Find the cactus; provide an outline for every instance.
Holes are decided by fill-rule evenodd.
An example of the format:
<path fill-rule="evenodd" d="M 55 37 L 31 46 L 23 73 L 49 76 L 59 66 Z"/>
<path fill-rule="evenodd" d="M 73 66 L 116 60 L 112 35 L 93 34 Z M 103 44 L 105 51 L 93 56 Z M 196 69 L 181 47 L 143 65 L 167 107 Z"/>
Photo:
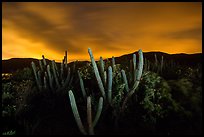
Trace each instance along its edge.
<path fill-rule="evenodd" d="M 93 127 L 95 127 L 100 117 L 102 111 L 103 105 L 103 97 L 100 97 L 99 100 L 97 112 L 95 118 L 93 122 Z"/>
<path fill-rule="evenodd" d="M 103 97 L 105 98 L 103 99 L 106 99 L 104 87 L 100 76 L 99 73 L 96 62 L 95 62 L 92 52 L 90 48 L 88 48 L 88 52 L 90 56 L 91 61 L 93 66 L 94 71 L 99 87 L 99 88 Z"/>
<path fill-rule="evenodd" d="M 92 113 L 91 104 L 91 97 L 89 97 L 91 96 L 87 97 L 87 118 L 88 128 L 89 130 L 88 131 L 90 135 L 93 135 L 94 134 L 92 120 L 92 115 L 91 111 Z"/>
<path fill-rule="evenodd" d="M 118 74 L 118 76 L 122 78 L 125 85 L 126 95 L 121 108 L 123 108 L 120 110 L 124 111 L 125 106 L 128 100 L 134 93 L 136 88 L 138 87 L 140 79 L 142 75 L 144 61 L 143 60 L 143 55 L 142 50 L 140 50 L 138 51 L 139 55 L 139 59 L 138 68 L 136 68 L 136 56 L 137 55 L 133 54 L 133 58 L 130 63 L 131 67 L 130 68 L 130 74 L 131 74 L 129 79 L 129 83 L 132 85 L 130 89 L 129 87 L 126 75 L 124 70 L 121 70 L 121 73 Z M 113 79 L 116 75 L 116 67 L 114 57 L 112 57 L 112 68 L 110 65 L 108 68 L 108 81 L 106 81 L 106 73 L 104 73 L 105 80 L 105 84 L 107 82 L 107 90 L 108 103 L 111 104 L 112 100 L 112 85 Z M 93 56 L 91 49 L 89 48 L 88 50 L 92 64 L 94 71 L 99 87 L 100 91 L 104 94 L 102 94 L 105 100 L 106 96 L 106 93 L 105 95 L 104 88 L 105 86 L 101 80 L 101 77 L 98 71 L 98 69 L 94 59 Z M 115 69 L 115 73 L 112 69 L 113 66 Z M 101 63 L 102 61 L 101 62 L 102 57 L 101 56 L 100 61 Z M 131 76 L 132 74 L 133 78 Z M 122 76 L 121 74 L 122 73 Z"/>
<path fill-rule="evenodd" d="M 125 98 L 123 102 L 121 111 L 124 112 L 125 106 L 129 98 L 134 94 L 135 90 L 138 86 L 142 75 L 144 61 L 143 63 L 143 54 L 141 49 L 138 51 L 139 55 L 139 60 L 137 72 L 135 68 L 136 74 L 136 80 L 134 82 L 133 86 L 128 93 Z"/>
<path fill-rule="evenodd" d="M 103 105 L 103 97 L 100 97 L 99 100 L 97 112 L 95 118 L 93 122 L 92 121 L 92 115 L 91 102 L 91 98 L 89 95 L 87 98 L 87 120 L 88 130 L 88 134 L 93 135 L 94 133 L 94 128 L 96 125 L 100 117 L 102 111 Z M 69 90 L 68 92 L 71 106 L 74 117 L 76 122 L 79 129 L 82 134 L 86 135 L 87 133 L 82 123 L 78 110 L 75 99 L 74 95 L 72 91 L 73 90 Z"/>
<path fill-rule="evenodd" d="M 122 75 L 124 83 L 125 83 L 125 89 L 128 94 L 129 88 L 126 75 L 124 70 L 121 70 Z"/>
<path fill-rule="evenodd" d="M 61 90 L 64 91 L 65 88 L 69 88 L 73 78 L 73 74 L 71 78 L 71 72 L 70 67 L 67 66 L 67 51 L 65 51 L 65 54 L 64 59 L 61 64 L 60 71 L 59 71 L 57 66 L 54 60 L 52 60 L 51 64 L 48 64 L 45 59 L 44 55 L 42 55 L 43 60 L 42 58 L 43 64 L 40 59 L 39 62 L 39 66 L 40 70 L 37 70 L 37 69 L 34 62 L 31 63 L 33 70 L 38 89 L 41 91 L 43 89 L 51 89 L 52 92 L 57 92 Z M 75 67 L 75 62 L 74 65 L 73 67 Z M 73 71 L 74 73 L 74 68 Z M 48 82 L 49 84 L 46 83 Z"/>
<path fill-rule="evenodd" d="M 69 96 L 70 102 L 72 110 L 72 111 L 74 115 L 75 120 L 79 128 L 79 129 L 81 132 L 82 133 L 85 135 L 87 134 L 81 120 L 78 110 L 75 100 L 75 98 L 73 93 L 70 89 L 68 95 L 69 93 Z"/>
<path fill-rule="evenodd" d="M 162 74 L 163 71 L 163 65 L 164 67 L 163 63 L 164 65 L 163 55 L 161 58 L 161 66 L 160 64 L 161 67 L 160 69 Z"/>
<path fill-rule="evenodd" d="M 105 77 L 104 66 L 104 62 L 102 57 L 100 57 L 100 61 L 99 70 L 103 84 L 106 85 Z"/>
<path fill-rule="evenodd" d="M 31 62 L 31 64 L 34 74 L 37 85 L 39 90 L 41 91 L 42 90 L 40 82 L 36 71 L 37 71 L 36 68 L 35 63 L 33 62 Z"/>
<path fill-rule="evenodd" d="M 110 65 L 108 68 L 108 101 L 111 105 L 112 95 L 112 68 Z"/>
<path fill-rule="evenodd" d="M 77 71 L 80 82 L 80 86 L 82 91 L 82 94 L 85 100 L 87 98 L 86 95 L 87 97 L 85 90 L 83 80 L 79 72 L 80 71 Z"/>

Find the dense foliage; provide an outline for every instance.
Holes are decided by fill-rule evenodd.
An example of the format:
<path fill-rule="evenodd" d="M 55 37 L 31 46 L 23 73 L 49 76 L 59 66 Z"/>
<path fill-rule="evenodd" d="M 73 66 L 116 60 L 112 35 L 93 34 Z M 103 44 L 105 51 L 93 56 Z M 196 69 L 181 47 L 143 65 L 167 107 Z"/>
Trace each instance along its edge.
<path fill-rule="evenodd" d="M 173 69 L 165 69 L 161 72 L 156 72 L 152 70 L 144 70 L 139 86 L 131 98 L 128 102 L 124 113 L 120 115 L 121 103 L 125 96 L 124 87 L 120 71 L 125 68 L 118 64 L 115 69 L 113 80 L 113 92 L 111 105 L 106 105 L 102 115 L 95 130 L 95 134 L 163 134 L 167 135 L 172 134 L 201 134 L 202 124 L 202 70 L 201 66 L 194 67 L 183 67 L 179 66 Z M 35 134 L 80 134 L 71 111 L 67 94 L 52 94 L 48 91 L 44 90 L 41 92 L 38 91 L 35 84 L 33 72 L 29 67 L 14 73 L 11 77 L 7 78 L 1 77 L 5 80 L 2 83 L 2 108 L 3 126 L 2 130 L 4 135 Z M 88 95 L 92 95 L 92 102 L 93 116 L 96 113 L 99 95 L 100 91 L 99 91 L 91 64 L 89 63 L 79 68 L 77 68 L 84 82 L 85 89 Z M 72 85 L 80 114 L 83 123 L 86 119 L 86 104 L 83 98 L 79 83 L 78 77 L 74 77 Z M 105 71 L 111 63 L 110 60 L 108 66 L 106 62 Z"/>

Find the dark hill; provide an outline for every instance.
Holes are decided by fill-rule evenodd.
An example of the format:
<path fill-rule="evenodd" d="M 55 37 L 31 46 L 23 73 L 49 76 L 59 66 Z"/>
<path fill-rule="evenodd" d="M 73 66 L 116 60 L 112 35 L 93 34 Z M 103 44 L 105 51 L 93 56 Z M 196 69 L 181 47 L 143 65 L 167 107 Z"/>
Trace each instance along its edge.
<path fill-rule="evenodd" d="M 160 61 L 162 56 L 164 57 L 164 61 L 169 61 L 171 60 L 180 64 L 183 65 L 193 66 L 202 63 L 202 53 L 192 54 L 169 54 L 161 52 L 144 52 L 144 58 L 154 62 L 155 58 L 154 56 L 156 53 L 158 61 Z M 37 64 L 38 64 L 39 60 L 38 59 L 28 58 L 11 58 L 13 59 L 3 60 L 2 61 L 2 73 L 9 73 L 14 72 L 19 69 L 22 69 L 26 67 L 31 67 L 31 63 L 32 61 Z M 119 57 L 115 57 L 116 64 L 120 63 L 121 64 L 128 64 L 130 59 L 132 59 L 132 54 L 134 53 L 123 55 Z M 89 61 L 78 61 L 77 66 L 75 67 L 80 67 L 87 63 Z M 46 59 L 47 62 L 50 62 L 50 60 Z M 137 60 L 138 58 L 137 52 L 133 52 L 137 54 Z M 69 64 L 71 65 L 74 63 L 72 62 Z M 60 65 L 58 62 L 57 65 Z"/>

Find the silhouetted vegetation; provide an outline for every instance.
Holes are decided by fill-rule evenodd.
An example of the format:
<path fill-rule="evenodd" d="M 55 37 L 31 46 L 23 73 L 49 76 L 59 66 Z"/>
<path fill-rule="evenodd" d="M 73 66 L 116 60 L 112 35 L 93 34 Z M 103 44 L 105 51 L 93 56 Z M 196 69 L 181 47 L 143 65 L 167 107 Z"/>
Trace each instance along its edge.
<path fill-rule="evenodd" d="M 69 96 L 68 91 L 72 90 L 74 95 L 79 114 L 84 127 L 87 133 L 102 134 L 110 134 L 114 135 L 121 134 L 126 134 L 143 135 L 150 134 L 173 135 L 194 135 L 202 133 L 202 66 L 200 61 L 192 63 L 194 58 L 190 59 L 190 54 L 188 57 L 189 60 L 183 63 L 178 54 L 172 61 L 168 55 L 161 54 L 154 53 L 146 56 L 144 52 L 144 69 L 138 86 L 123 107 L 124 99 L 128 95 L 129 91 L 124 81 L 124 75 L 122 71 L 126 72 L 128 87 L 131 88 L 137 80 L 134 81 L 134 62 L 131 66 L 131 64 L 135 58 L 131 55 L 113 59 L 103 60 L 96 62 L 96 66 L 99 70 L 99 76 L 105 92 L 105 99 L 103 100 L 102 111 L 96 124 L 90 128 L 87 115 L 88 109 L 87 103 L 88 97 L 90 97 L 92 110 L 91 111 L 93 121 L 98 111 L 99 99 L 103 95 L 99 87 L 93 66 L 93 62 L 73 62 L 66 65 L 66 54 L 62 65 L 56 62 L 56 66 L 50 61 L 46 59 L 46 64 L 41 67 L 38 61 L 34 62 L 36 67 L 34 72 L 30 63 L 28 67 L 18 69 L 10 74 L 2 75 L 2 108 L 3 126 L 2 130 L 4 135 L 73 135 L 82 134 L 75 120 L 73 110 L 70 104 L 72 99 Z M 62 87 L 69 73 L 74 78 L 63 88 L 57 88 L 56 79 Z M 107 82 L 110 82 L 110 76 L 112 76 L 111 98 L 109 98 L 110 86 Z M 40 86 L 36 83 L 35 70 L 37 75 L 37 80 L 41 82 Z M 135 67 L 138 68 L 139 60 L 137 57 Z M 53 91 L 50 88 L 49 81 L 52 81 Z M 48 65 L 52 66 L 49 73 L 47 69 Z M 69 72 L 69 68 L 73 68 L 74 64 L 76 67 Z M 51 76 L 46 76 L 45 72 L 51 74 Z M 157 63 L 155 59 L 155 54 L 157 57 Z M 89 131 L 92 127 L 94 131 Z M 47 82 L 43 82 L 44 78 Z M 104 70 L 100 67 L 103 66 Z"/>

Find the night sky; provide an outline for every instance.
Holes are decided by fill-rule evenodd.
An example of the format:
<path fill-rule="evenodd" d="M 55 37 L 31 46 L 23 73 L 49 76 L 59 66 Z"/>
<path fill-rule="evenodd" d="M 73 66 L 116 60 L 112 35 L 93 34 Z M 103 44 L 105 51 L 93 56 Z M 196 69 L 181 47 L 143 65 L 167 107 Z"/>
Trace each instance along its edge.
<path fill-rule="evenodd" d="M 89 3 L 75 2 L 77 3 L 65 2 L 40 3 L 34 2 L 25 3 L 19 2 L 20 3 L 2 2 L 2 9 L 2 59 L 17 58 L 36 58 L 41 59 L 42 55 L 49 59 L 60 61 L 63 59 L 64 51 L 68 50 L 68 61 L 79 60 L 89 60 L 88 47 L 92 49 L 95 59 L 99 59 L 100 55 L 104 58 L 115 56 L 119 56 L 137 51 L 141 48 L 144 52 L 155 51 L 159 51 L 172 54 L 177 53 L 187 53 L 189 54 L 202 52 L 202 2 L 194 2 L 171 3 L 167 2 L 159 3 L 142 2 L 138 3 L 124 2 L 107 3 L 95 2 Z"/>

